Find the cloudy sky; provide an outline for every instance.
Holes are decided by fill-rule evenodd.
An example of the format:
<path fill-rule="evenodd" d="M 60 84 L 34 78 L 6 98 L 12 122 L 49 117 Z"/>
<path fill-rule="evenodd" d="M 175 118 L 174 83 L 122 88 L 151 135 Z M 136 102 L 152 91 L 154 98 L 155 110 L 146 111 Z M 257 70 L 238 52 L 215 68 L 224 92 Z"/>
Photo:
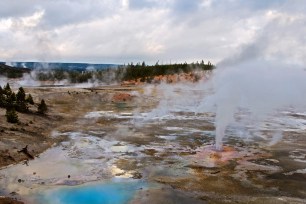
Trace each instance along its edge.
<path fill-rule="evenodd" d="M 0 0 L 0 61 L 35 61 L 107 63 L 123 63 L 143 61 L 154 63 L 158 60 L 162 63 L 207 60 L 217 63 L 229 59 L 243 60 L 255 57 L 288 61 L 305 64 L 306 56 L 306 3 L 302 0 L 162 0 L 39 0 Z"/>

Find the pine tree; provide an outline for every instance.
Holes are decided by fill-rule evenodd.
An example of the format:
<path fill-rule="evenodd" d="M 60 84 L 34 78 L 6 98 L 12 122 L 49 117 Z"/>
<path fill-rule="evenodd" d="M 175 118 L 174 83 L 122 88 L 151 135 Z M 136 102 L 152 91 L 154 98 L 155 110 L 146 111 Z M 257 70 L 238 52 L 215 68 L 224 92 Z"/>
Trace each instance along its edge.
<path fill-rule="evenodd" d="M 16 97 L 17 101 L 24 102 L 25 102 L 25 97 L 26 95 L 24 90 L 23 87 L 20 87 L 17 93 Z"/>
<path fill-rule="evenodd" d="M 6 97 L 5 106 L 6 108 L 10 110 L 11 109 L 15 108 L 17 104 L 16 103 L 16 96 L 14 92 L 13 92 L 8 96 Z"/>
<path fill-rule="evenodd" d="M 1 86 L 0 87 L 0 107 L 3 107 L 4 108 L 6 103 L 5 100 L 4 90 L 3 90 Z"/>
<path fill-rule="evenodd" d="M 21 87 L 20 87 L 16 96 L 16 107 L 17 111 L 22 112 L 27 112 L 28 110 L 28 105 L 25 98 L 26 95 L 24 89 Z"/>
<path fill-rule="evenodd" d="M 29 94 L 26 99 L 26 102 L 32 105 L 34 105 L 34 102 L 32 97 L 31 94 Z"/>
<path fill-rule="evenodd" d="M 20 112 L 25 112 L 23 113 L 28 112 L 29 108 L 27 103 L 25 102 L 27 101 L 17 101 L 16 104 L 16 110 Z"/>
<path fill-rule="evenodd" d="M 40 114 L 45 114 L 47 111 L 47 106 L 44 100 L 42 99 L 40 104 L 38 106 L 38 111 L 36 111 Z"/>
<path fill-rule="evenodd" d="M 5 95 L 10 96 L 12 93 L 9 83 L 7 83 L 6 86 L 5 85 L 3 90 Z"/>
<path fill-rule="evenodd" d="M 18 123 L 19 121 L 17 113 L 14 108 L 10 109 L 7 108 L 6 111 L 6 116 L 5 114 L 7 121 L 7 122 L 12 123 Z"/>

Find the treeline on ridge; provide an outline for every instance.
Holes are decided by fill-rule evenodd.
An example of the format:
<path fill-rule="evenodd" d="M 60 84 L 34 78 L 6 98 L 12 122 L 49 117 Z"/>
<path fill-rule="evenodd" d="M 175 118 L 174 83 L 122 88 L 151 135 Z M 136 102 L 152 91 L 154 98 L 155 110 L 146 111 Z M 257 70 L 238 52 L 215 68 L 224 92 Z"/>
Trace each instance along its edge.
<path fill-rule="evenodd" d="M 82 83 L 98 81 L 103 82 L 107 84 L 115 82 L 134 80 L 140 79 L 143 81 L 150 82 L 155 76 L 176 74 L 193 72 L 199 70 L 211 70 L 216 67 L 208 61 L 206 65 L 203 60 L 200 62 L 193 63 L 187 64 L 189 63 L 161 64 L 157 63 L 154 65 L 148 65 L 144 62 L 135 64 L 131 63 L 127 65 L 120 65 L 116 68 L 110 68 L 95 70 L 96 69 L 83 71 L 81 70 L 67 70 L 63 68 L 49 69 L 42 69 L 34 70 L 35 74 L 34 73 L 32 77 L 36 80 L 43 81 L 59 81 L 66 80 L 71 83 Z M 15 68 L 0 64 L 0 75 L 3 75 L 9 78 L 13 78 L 22 77 L 24 73 L 29 73 L 29 69 L 23 68 Z"/>
<path fill-rule="evenodd" d="M 121 71 L 114 68 L 106 68 L 108 69 L 96 70 L 90 70 L 86 71 L 72 70 L 57 69 L 49 70 L 36 70 L 36 79 L 40 81 L 58 81 L 67 80 L 71 83 L 84 83 L 94 81 L 102 81 L 106 83 L 110 83 L 113 81 L 120 81 L 120 75 L 116 72 Z"/>
<path fill-rule="evenodd" d="M 31 70 L 26 68 L 17 68 L 13 67 L 0 63 L 0 75 L 2 75 L 8 78 L 20 78 L 22 77 L 24 73 L 30 73 Z"/>
<path fill-rule="evenodd" d="M 203 60 L 199 63 L 199 62 L 189 64 L 185 63 L 177 64 L 168 64 L 160 65 L 157 63 L 154 65 L 146 65 L 145 62 L 141 63 L 142 64 L 138 63 L 135 65 L 133 63 L 126 65 L 128 66 L 123 67 L 124 71 L 124 74 L 122 80 L 136 80 L 140 78 L 143 81 L 150 81 L 154 76 L 165 75 L 178 74 L 183 72 L 184 73 L 188 73 L 192 72 L 196 70 L 211 70 L 215 68 L 216 67 L 209 62 L 206 65 Z"/>

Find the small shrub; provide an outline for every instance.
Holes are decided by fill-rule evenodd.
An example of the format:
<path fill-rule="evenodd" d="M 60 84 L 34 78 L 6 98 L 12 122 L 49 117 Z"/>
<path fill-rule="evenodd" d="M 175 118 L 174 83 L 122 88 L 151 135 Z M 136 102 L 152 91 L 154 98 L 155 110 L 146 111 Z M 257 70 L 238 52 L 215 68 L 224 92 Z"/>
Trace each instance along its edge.
<path fill-rule="evenodd" d="M 40 114 L 45 114 L 47 111 L 47 106 L 44 100 L 42 99 L 40 104 L 38 106 L 38 111 L 36 111 Z"/>
<path fill-rule="evenodd" d="M 26 99 L 26 102 L 32 105 L 34 105 L 34 102 L 32 97 L 31 94 L 29 94 Z"/>

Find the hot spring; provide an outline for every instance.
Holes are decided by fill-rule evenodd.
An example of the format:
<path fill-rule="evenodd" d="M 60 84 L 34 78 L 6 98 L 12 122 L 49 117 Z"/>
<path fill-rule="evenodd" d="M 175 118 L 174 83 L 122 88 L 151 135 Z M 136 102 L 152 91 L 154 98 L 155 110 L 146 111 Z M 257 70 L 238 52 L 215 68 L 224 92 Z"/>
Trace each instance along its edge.
<path fill-rule="evenodd" d="M 62 141 L 43 153 L 37 158 L 1 169 L 0 174 L 1 194 L 21 199 L 29 203 L 159 203 L 163 202 L 186 203 L 200 203 L 215 202 L 228 199 L 232 202 L 288 202 L 303 203 L 306 194 L 304 186 L 306 164 L 305 139 L 304 135 L 306 128 L 306 113 L 297 111 L 292 108 L 272 112 L 259 119 L 251 117 L 253 113 L 247 108 L 236 108 L 231 119 L 223 124 L 222 151 L 216 151 L 215 145 L 218 126 L 216 107 L 211 97 L 203 101 L 203 96 L 216 96 L 209 90 L 202 90 L 196 86 L 173 86 L 161 85 L 156 92 L 163 91 L 164 95 L 142 94 L 135 92 L 135 100 L 117 104 L 104 104 L 94 110 L 85 112 L 71 125 L 64 126 L 52 133 L 52 137 L 64 137 Z"/>

